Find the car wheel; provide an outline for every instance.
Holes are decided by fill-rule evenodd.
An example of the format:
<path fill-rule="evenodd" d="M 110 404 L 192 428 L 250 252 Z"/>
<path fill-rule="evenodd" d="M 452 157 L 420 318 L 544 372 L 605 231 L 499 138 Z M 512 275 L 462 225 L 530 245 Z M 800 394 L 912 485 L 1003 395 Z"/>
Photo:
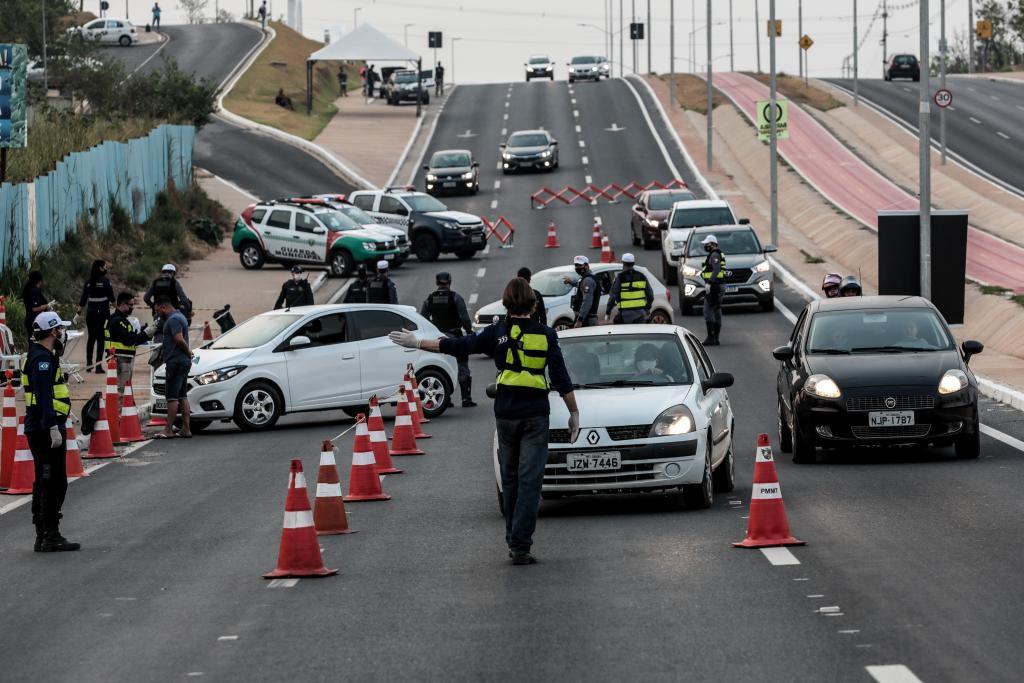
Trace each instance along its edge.
<path fill-rule="evenodd" d="M 345 277 L 351 273 L 354 267 L 354 260 L 350 253 L 342 249 L 338 249 L 332 252 L 330 263 L 330 275 L 334 277 Z"/>
<path fill-rule="evenodd" d="M 190 419 L 190 431 L 193 433 L 200 433 L 206 429 L 212 424 L 212 420 L 208 420 Z"/>
<path fill-rule="evenodd" d="M 124 35 L 119 38 L 119 44 L 123 47 L 129 47 L 132 42 L 130 36 Z"/>
<path fill-rule="evenodd" d="M 699 484 L 683 486 L 683 496 L 686 507 L 692 509 L 706 509 L 712 506 L 713 500 L 713 475 L 711 465 L 711 438 L 708 434 L 707 451 L 704 460 L 704 470 L 702 479 Z"/>
<path fill-rule="evenodd" d="M 762 312 L 771 312 L 775 310 L 775 300 L 773 295 L 767 299 L 759 302 L 760 308 Z"/>
<path fill-rule="evenodd" d="M 496 483 L 496 489 L 498 504 L 499 509 L 503 517 L 505 516 L 505 506 L 504 502 L 503 493 Z"/>
<path fill-rule="evenodd" d="M 362 405 L 360 406 L 352 406 L 342 407 L 342 411 L 351 418 L 355 419 L 361 414 L 368 416 L 369 414 L 369 405 Z"/>
<path fill-rule="evenodd" d="M 651 313 L 649 321 L 650 324 L 671 324 L 671 318 L 666 312 L 658 308 Z"/>
<path fill-rule="evenodd" d="M 565 318 L 559 318 L 552 327 L 557 331 L 560 331 L 572 328 L 574 322 Z"/>
<path fill-rule="evenodd" d="M 630 235 L 632 242 L 633 246 L 640 246 L 643 241 L 641 237 L 638 237 L 632 225 L 630 227 Z"/>
<path fill-rule="evenodd" d="M 735 459 L 731 432 L 730 437 L 730 446 L 725 458 L 713 472 L 713 487 L 715 493 L 725 493 L 733 491 L 735 487 Z"/>
<path fill-rule="evenodd" d="M 472 247 L 456 250 L 455 255 L 461 260 L 466 260 L 471 259 L 475 255 L 477 250 Z"/>
<path fill-rule="evenodd" d="M 662 259 L 662 270 L 664 283 L 667 285 L 678 285 L 678 273 L 667 261 L 663 252 Z"/>
<path fill-rule="evenodd" d="M 254 270 L 262 268 L 265 262 L 265 258 L 263 253 L 257 243 L 249 242 L 243 245 L 239 253 L 239 259 L 243 268 L 247 270 Z"/>
<path fill-rule="evenodd" d="M 916 76 L 912 78 L 913 82 L 919 82 L 920 80 L 920 76 Z"/>
<path fill-rule="evenodd" d="M 421 233 L 414 238 L 412 249 L 420 262 L 432 262 L 438 259 L 440 252 L 438 241 L 431 235 L 427 233 Z"/>
<path fill-rule="evenodd" d="M 788 423 L 785 419 L 784 411 L 781 397 L 778 401 L 777 410 L 779 441 L 780 450 L 784 453 L 793 453 L 793 448 L 792 433 L 789 427 Z"/>
<path fill-rule="evenodd" d="M 271 428 L 278 420 L 283 411 L 283 400 L 277 390 L 268 383 L 258 381 L 244 387 L 236 399 L 233 420 L 239 428 L 245 431 L 258 431 Z"/>
<path fill-rule="evenodd" d="M 451 401 L 452 389 L 448 380 L 442 372 L 433 368 L 425 368 L 416 373 L 418 389 L 425 416 L 429 418 L 438 417 L 444 413 Z"/>
<path fill-rule="evenodd" d="M 803 435 L 795 416 L 794 417 L 791 437 L 792 445 L 792 458 L 794 463 L 799 464 L 812 464 L 816 462 L 816 449 L 814 443 L 807 440 Z"/>
<path fill-rule="evenodd" d="M 974 426 L 975 427 L 973 435 L 965 439 L 956 441 L 954 446 L 956 459 L 977 459 L 980 455 L 980 431 L 977 421 Z"/>

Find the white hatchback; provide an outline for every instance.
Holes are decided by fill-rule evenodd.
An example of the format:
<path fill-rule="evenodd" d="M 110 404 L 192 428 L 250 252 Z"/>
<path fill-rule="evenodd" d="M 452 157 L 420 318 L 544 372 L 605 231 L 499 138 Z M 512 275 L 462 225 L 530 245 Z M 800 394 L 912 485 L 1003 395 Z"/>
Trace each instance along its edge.
<path fill-rule="evenodd" d="M 575 388 L 581 428 L 575 443 L 569 443 L 568 413 L 562 401 L 551 399 L 549 452 L 541 494 L 546 498 L 605 493 L 630 493 L 681 490 L 687 507 L 704 508 L 711 506 L 714 493 L 731 491 L 734 487 L 734 418 L 726 388 L 732 385 L 733 375 L 716 372 L 708 355 L 694 335 L 684 328 L 671 325 L 621 325 L 560 331 L 559 343 Z M 502 488 L 495 435 L 494 466 L 500 505 Z"/>
<path fill-rule="evenodd" d="M 340 409 L 352 416 L 365 411 L 371 395 L 377 395 L 383 403 L 394 402 L 406 365 L 413 364 L 426 416 L 440 416 L 448 406 L 457 377 L 457 364 L 453 357 L 400 347 L 388 340 L 388 332 L 399 329 L 419 330 L 425 338 L 439 337 L 443 334 L 410 306 L 374 304 L 337 304 L 300 307 L 271 311 L 255 316 L 194 352 L 187 384 L 193 431 L 200 431 L 214 421 L 233 421 L 243 430 L 270 429 L 284 413 Z M 156 414 L 166 414 L 165 366 L 156 370 L 150 396 Z"/>
<path fill-rule="evenodd" d="M 118 44 L 127 47 L 138 41 L 135 25 L 126 20 L 107 17 L 91 21 L 80 27 L 72 27 L 67 30 L 69 34 L 104 44 Z"/>

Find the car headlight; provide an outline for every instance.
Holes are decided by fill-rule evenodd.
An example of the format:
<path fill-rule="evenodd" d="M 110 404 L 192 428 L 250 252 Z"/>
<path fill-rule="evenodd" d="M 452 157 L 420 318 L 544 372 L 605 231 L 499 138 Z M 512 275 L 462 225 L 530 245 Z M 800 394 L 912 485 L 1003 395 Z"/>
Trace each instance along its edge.
<path fill-rule="evenodd" d="M 472 179 L 473 175 L 472 171 L 468 171 L 464 173 L 463 173 L 461 177 L 462 179 L 467 180 Z"/>
<path fill-rule="evenodd" d="M 576 69 L 573 67 L 571 67 L 567 70 L 571 73 L 575 73 Z"/>
<path fill-rule="evenodd" d="M 944 374 L 940 381 L 938 388 L 939 393 L 943 395 L 953 394 L 966 388 L 969 384 L 968 379 L 965 373 L 958 369 L 951 369 Z"/>
<path fill-rule="evenodd" d="M 511 160 L 514 156 L 510 153 L 506 152 L 502 154 L 502 158 L 505 160 Z"/>
<path fill-rule="evenodd" d="M 437 176 L 433 174 L 428 173 L 426 176 L 426 180 L 430 182 L 433 182 L 437 180 Z"/>
<path fill-rule="evenodd" d="M 530 66 L 528 66 L 526 70 L 531 72 L 534 71 L 534 67 Z"/>
<path fill-rule="evenodd" d="M 841 392 L 836 382 L 826 375 L 822 374 L 812 374 L 807 380 L 804 386 L 805 391 L 817 397 L 829 399 L 837 399 L 841 397 Z"/>
<path fill-rule="evenodd" d="M 542 158 L 546 158 L 551 156 L 553 152 L 549 149 L 545 149 L 547 150 L 542 151 L 540 155 Z"/>
<path fill-rule="evenodd" d="M 694 422 L 692 412 L 684 405 L 677 405 L 669 408 L 661 413 L 651 426 L 649 437 L 666 436 L 673 436 L 694 432 Z"/>
<path fill-rule="evenodd" d="M 442 221 L 440 224 L 444 229 L 451 230 L 459 230 L 457 223 L 453 222 Z"/>
<path fill-rule="evenodd" d="M 672 244 L 674 249 L 681 249 L 685 247 L 685 241 L 673 241 Z"/>
<path fill-rule="evenodd" d="M 699 271 L 695 267 L 684 265 L 682 268 L 682 274 L 686 277 L 696 277 Z"/>
<path fill-rule="evenodd" d="M 203 373 L 195 377 L 196 383 L 203 386 L 227 380 L 234 377 L 247 367 L 243 365 L 238 366 L 233 366 L 210 371 Z"/>
<path fill-rule="evenodd" d="M 766 260 L 759 263 L 752 268 L 752 272 L 759 273 L 769 272 L 770 268 L 770 263 Z"/>
<path fill-rule="evenodd" d="M 654 219 L 649 218 L 645 219 L 646 224 L 651 227 L 657 227 L 660 225 L 660 221 L 655 219 Z"/>
<path fill-rule="evenodd" d="M 480 324 L 480 318 L 479 314 L 475 314 L 473 318 L 473 322 L 476 324 Z"/>
<path fill-rule="evenodd" d="M 377 242 L 362 242 L 361 245 L 364 250 L 369 251 L 375 251 L 377 247 Z"/>

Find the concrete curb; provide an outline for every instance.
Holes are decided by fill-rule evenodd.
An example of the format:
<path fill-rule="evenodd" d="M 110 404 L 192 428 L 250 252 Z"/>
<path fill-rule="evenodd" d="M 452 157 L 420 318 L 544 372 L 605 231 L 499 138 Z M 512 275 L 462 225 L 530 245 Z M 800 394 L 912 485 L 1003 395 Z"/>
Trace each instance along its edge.
<path fill-rule="evenodd" d="M 419 134 L 422 128 L 424 117 L 420 116 L 417 120 L 413 130 L 391 173 L 385 183 L 385 187 L 392 187 L 398 174 L 405 162 L 407 157 Z"/>

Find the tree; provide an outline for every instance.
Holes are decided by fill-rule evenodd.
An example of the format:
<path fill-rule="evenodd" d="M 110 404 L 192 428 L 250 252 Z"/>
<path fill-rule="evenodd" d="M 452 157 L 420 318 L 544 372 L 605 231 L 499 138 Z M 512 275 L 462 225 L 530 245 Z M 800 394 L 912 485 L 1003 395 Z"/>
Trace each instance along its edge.
<path fill-rule="evenodd" d="M 44 37 L 47 44 L 55 42 L 64 37 L 64 18 L 75 11 L 75 4 L 69 0 L 47 0 L 44 8 L 38 0 L 0 0 L 0 43 L 18 43 L 27 44 L 29 53 L 34 57 L 43 53 Z"/>
<path fill-rule="evenodd" d="M 1008 19 L 1008 24 L 1018 44 L 1024 44 L 1024 0 L 1013 0 L 1010 4 Z"/>
<path fill-rule="evenodd" d="M 1006 3 L 1002 0 L 982 0 L 976 11 L 978 19 L 990 21 L 992 25 L 992 38 L 977 40 L 976 49 L 979 53 L 979 63 L 983 64 L 985 69 L 1004 70 L 1020 61 L 1020 54 L 1014 44 L 1014 36 L 1010 22 L 1011 18 L 1010 11 Z"/>
<path fill-rule="evenodd" d="M 185 11 L 188 23 L 193 24 L 199 24 L 204 22 L 205 16 L 205 12 L 209 4 L 209 0 L 179 0 L 177 7 Z"/>

